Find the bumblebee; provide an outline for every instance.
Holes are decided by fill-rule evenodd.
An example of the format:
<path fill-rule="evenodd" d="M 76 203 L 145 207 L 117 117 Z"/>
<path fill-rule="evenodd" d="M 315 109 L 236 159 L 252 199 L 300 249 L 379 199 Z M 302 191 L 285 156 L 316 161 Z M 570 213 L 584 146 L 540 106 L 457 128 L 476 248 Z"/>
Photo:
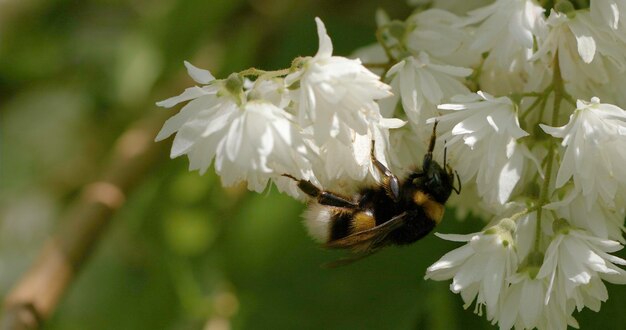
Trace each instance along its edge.
<path fill-rule="evenodd" d="M 311 236 L 329 248 L 348 249 L 355 253 L 351 257 L 338 260 L 325 266 L 333 267 L 347 264 L 372 254 L 389 245 L 403 245 L 410 244 L 426 236 L 442 220 L 445 209 L 444 205 L 453 191 L 459 194 L 461 189 L 460 177 L 446 162 L 446 149 L 444 149 L 443 167 L 433 159 L 433 151 L 435 146 L 437 121 L 435 122 L 427 151 L 423 159 L 422 167 L 413 171 L 404 179 L 400 180 L 384 165 L 375 158 L 373 142 L 370 156 L 373 164 L 381 174 L 383 179 L 380 185 L 363 188 L 356 196 L 348 197 L 320 189 L 309 181 L 299 180 L 288 174 L 283 175 L 296 181 L 299 189 L 312 199 L 305 214 L 305 224 Z M 455 173 L 459 188 L 454 187 Z"/>

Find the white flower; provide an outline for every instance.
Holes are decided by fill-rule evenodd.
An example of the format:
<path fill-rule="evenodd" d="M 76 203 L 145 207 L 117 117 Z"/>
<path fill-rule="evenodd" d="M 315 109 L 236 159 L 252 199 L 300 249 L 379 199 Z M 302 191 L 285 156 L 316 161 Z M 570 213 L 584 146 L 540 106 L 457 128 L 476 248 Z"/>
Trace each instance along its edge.
<path fill-rule="evenodd" d="M 528 60 L 532 54 L 534 39 L 535 35 L 540 34 L 544 27 L 543 8 L 531 0 L 497 0 L 493 4 L 471 11 L 466 19 L 461 21 L 461 26 L 480 24 L 474 33 L 474 41 L 470 47 L 481 53 L 489 52 L 488 58 L 494 59 L 503 68 L 509 67 L 514 60 Z"/>
<path fill-rule="evenodd" d="M 442 280 L 453 279 L 450 289 L 455 293 L 460 293 L 465 303 L 464 308 L 468 307 L 476 300 L 475 312 L 481 314 L 483 305 L 487 306 L 487 319 L 492 320 L 497 314 L 501 304 L 501 294 L 507 286 L 507 280 L 516 270 L 518 263 L 511 231 L 515 231 L 515 223 L 509 219 L 504 219 L 497 225 L 488 229 L 483 232 L 465 235 L 448 235 L 436 234 L 441 238 L 452 241 L 463 242 L 469 242 L 465 245 L 449 252 L 427 269 L 426 279 Z"/>
<path fill-rule="evenodd" d="M 609 83 L 604 84 L 596 83 L 589 83 L 588 86 L 589 90 L 582 94 L 570 94 L 578 99 L 591 99 L 592 97 L 596 97 L 602 100 L 603 102 L 612 104 L 618 106 L 623 109 L 626 109 L 626 93 L 623 92 L 626 90 L 626 70 L 618 68 L 613 61 L 605 61 L 605 66 L 608 73 L 608 79 Z M 620 42 L 615 43 L 626 47 L 626 40 L 625 42 Z M 626 49 L 624 51 L 626 54 Z"/>
<path fill-rule="evenodd" d="M 466 13 L 468 11 L 485 5 L 491 2 L 493 0 L 477 0 L 473 1 L 461 0 L 408 0 L 409 5 L 417 6 L 418 5 L 427 5 L 433 8 L 437 8 L 449 11 L 458 14 Z"/>
<path fill-rule="evenodd" d="M 475 94 L 458 96 L 452 99 L 453 104 L 441 104 L 438 109 L 455 111 L 429 121 L 439 120 L 441 127 L 448 127 L 449 131 L 443 134 L 439 139 L 447 140 L 447 145 L 453 168 L 458 171 L 462 180 L 466 182 L 476 177 L 478 192 L 488 203 L 503 204 L 507 201 L 521 176 L 524 165 L 524 155 L 528 153 L 524 146 L 516 140 L 529 134 L 519 127 L 515 105 L 506 97 L 495 98 L 487 93 L 479 92 Z"/>
<path fill-rule="evenodd" d="M 540 47 L 532 57 L 536 59 L 545 56 L 552 58 L 558 53 L 560 71 L 566 86 L 566 90 L 572 94 L 584 97 L 590 97 L 598 85 L 606 85 L 609 81 L 609 72 L 606 61 L 608 59 L 622 71 L 626 66 L 626 59 L 623 44 L 612 40 L 610 35 L 606 35 L 608 28 L 594 25 L 591 21 L 589 11 L 577 12 L 572 19 L 564 13 L 552 11 L 547 21 L 551 31 L 538 41 Z"/>
<path fill-rule="evenodd" d="M 523 89 L 524 92 L 540 92 L 544 91 L 551 86 L 553 79 L 552 65 L 553 61 L 549 58 L 543 57 L 539 59 L 526 64 L 526 69 L 527 75 Z M 531 98 L 524 98 L 522 101 L 522 110 L 526 109 L 525 105 L 530 106 L 535 100 Z M 514 92 L 519 93 L 519 89 Z"/>
<path fill-rule="evenodd" d="M 505 292 L 501 309 L 498 318 L 500 329 L 511 329 L 514 325 L 516 329 L 532 329 L 536 327 L 541 320 L 542 313 L 544 310 L 544 303 L 547 290 L 547 282 L 544 280 L 537 280 L 531 272 L 537 272 L 534 268 L 532 271 L 527 270 L 517 273 L 510 278 L 510 285 Z"/>
<path fill-rule="evenodd" d="M 530 267 L 526 267 L 527 274 L 520 272 L 511 278 L 511 284 L 506 293 L 498 319 L 501 329 L 509 329 L 513 324 L 516 328 L 567 329 L 567 325 L 578 328 L 578 323 L 571 315 L 575 309 L 581 310 L 586 307 L 598 312 L 601 303 L 609 298 L 602 279 L 623 285 L 626 281 L 626 273 L 612 263 L 625 264 L 625 260 L 607 254 L 622 249 L 619 243 L 594 237 L 583 230 L 570 227 L 562 220 L 556 220 L 553 225 L 556 235 L 550 243 L 540 268 L 534 266 L 540 258 L 535 257 Z M 518 222 L 517 234 L 525 227 L 529 230 L 534 230 L 537 218 L 533 216 L 528 223 Z M 546 232 L 544 224 L 554 222 L 544 217 L 542 224 L 542 232 Z M 518 235 L 517 239 L 521 239 L 525 236 L 532 237 L 528 235 Z M 517 248 L 521 247 L 524 242 L 518 241 Z M 536 308 L 541 312 L 538 316 Z M 526 319 L 521 318 L 526 313 Z"/>
<path fill-rule="evenodd" d="M 302 138 L 293 122 L 292 116 L 271 102 L 263 100 L 246 100 L 247 97 L 268 95 L 266 89 L 235 92 L 229 91 L 224 82 L 214 80 L 208 71 L 198 69 L 186 63 L 190 74 L 196 81 L 211 84 L 201 88 L 197 87 L 188 88 L 183 94 L 158 103 L 159 106 L 170 107 L 180 102 L 191 100 L 180 112 L 166 121 L 155 140 L 160 141 L 176 132 L 171 152 L 172 158 L 187 154 L 190 161 L 189 170 L 199 170 L 201 174 L 205 172 L 215 157 L 215 170 L 221 177 L 224 185 L 231 185 L 243 181 L 247 181 L 249 189 L 261 192 L 267 185 L 269 179 L 287 173 L 301 178 L 310 166 L 306 156 L 306 149 Z"/>
<path fill-rule="evenodd" d="M 382 107 L 389 107 L 394 108 L 400 97 L 406 115 L 414 127 L 423 127 L 426 119 L 438 115 L 437 105 L 455 95 L 469 93 L 469 89 L 459 80 L 471 74 L 471 69 L 431 63 L 427 53 L 421 52 L 418 58 L 408 57 L 398 63 L 391 68 L 387 75 L 393 78 L 390 84 L 395 92 L 394 97 L 381 101 Z"/>
<path fill-rule="evenodd" d="M 384 48 L 378 43 L 374 43 L 357 49 L 351 54 L 350 58 L 358 59 L 362 62 L 367 63 L 375 63 L 379 64 L 381 63 L 385 63 L 389 61 L 385 52 Z M 372 68 L 371 71 L 376 74 L 380 75 L 384 74 L 385 70 L 384 68 Z"/>
<path fill-rule="evenodd" d="M 287 108 L 290 102 L 289 94 L 282 78 L 274 78 L 269 80 L 264 79 L 262 80 L 258 80 L 254 83 L 250 82 L 250 86 L 246 90 L 248 100 L 263 100 L 271 103 L 277 107 L 283 109 Z"/>
<path fill-rule="evenodd" d="M 531 254 L 534 249 L 536 236 L 537 212 L 530 212 L 516 221 L 517 227 L 515 234 L 516 247 L 518 256 L 521 259 L 525 259 Z M 542 224 L 540 239 L 541 246 L 547 246 L 546 240 L 541 240 L 541 238 L 545 237 L 545 232 L 552 232 L 550 225 L 553 219 L 548 212 L 544 212 L 541 223 Z"/>
<path fill-rule="evenodd" d="M 535 37 L 545 33 L 545 20 L 543 14 L 544 9 L 533 1 L 527 0 L 499 0 L 487 6 L 469 12 L 468 17 L 460 21 L 457 25 L 468 26 L 478 25 L 472 35 L 472 42 L 469 48 L 473 52 L 487 55 L 481 66 L 478 82 L 481 90 L 486 91 L 494 95 L 505 95 L 518 92 L 522 89 L 529 76 L 528 71 L 532 68 L 528 60 L 532 55 Z"/>
<path fill-rule="evenodd" d="M 542 305 L 543 311 L 541 319 L 538 323 L 537 329 L 542 330 L 566 330 L 570 327 L 579 329 L 580 327 L 576 319 L 572 316 L 575 306 L 572 301 L 567 301 L 564 306 L 561 305 L 553 300 L 552 300 L 546 304 Z"/>
<path fill-rule="evenodd" d="M 592 3 L 599 2 L 609 4 L 612 2 L 617 10 L 618 20 L 611 23 L 610 21 L 600 24 L 593 18 L 594 12 L 584 11 L 576 14 L 574 21 L 578 21 L 577 24 L 572 24 L 572 29 L 578 33 L 592 37 L 595 43 L 596 51 L 610 61 L 622 72 L 626 69 L 626 56 L 625 52 L 626 48 L 624 44 L 626 41 L 626 25 L 619 23 L 619 12 L 618 5 L 613 0 L 609 1 L 592 1 Z M 626 9 L 626 1 L 619 0 L 624 9 Z M 613 25 L 607 27 L 607 22 Z M 593 9 L 600 5 L 596 5 Z M 617 25 L 615 29 L 612 27 Z"/>
<path fill-rule="evenodd" d="M 321 145 L 331 139 L 347 135 L 339 133 L 352 128 L 357 134 L 366 135 L 370 123 L 377 121 L 380 117 L 380 111 L 376 100 L 386 97 L 391 95 L 389 86 L 381 82 L 378 76 L 365 68 L 358 59 L 349 59 L 344 57 L 332 56 L 332 43 L 321 20 L 316 18 L 319 40 L 319 49 L 315 57 L 302 59 L 301 69 L 288 75 L 285 79 L 288 86 L 299 86 L 293 93 L 293 100 L 297 103 L 298 121 L 302 127 L 313 126 L 313 135 L 317 144 Z M 344 144 L 348 145 L 351 141 L 343 140 Z"/>
<path fill-rule="evenodd" d="M 515 60 L 507 67 L 502 67 L 491 58 L 487 58 L 481 68 L 481 73 L 477 80 L 481 90 L 489 93 L 493 95 L 509 95 L 521 91 L 525 85 L 529 75 L 526 71 L 532 69 L 528 62 L 521 60 Z"/>
<path fill-rule="evenodd" d="M 623 92 L 626 90 L 626 74 L 624 74 L 615 68 L 611 68 L 610 78 L 611 84 L 603 86 L 603 91 L 606 91 L 608 95 L 604 99 L 602 94 L 598 94 L 601 99 L 608 103 L 614 104 L 622 108 L 622 109 L 626 109 L 626 93 Z"/>
<path fill-rule="evenodd" d="M 544 262 L 536 277 L 541 278 L 546 278 L 550 279 L 549 294 L 556 285 L 555 280 L 557 275 L 562 276 L 558 279 L 564 283 L 566 298 L 580 298 L 580 290 L 595 289 L 586 287 L 595 276 L 610 282 L 618 284 L 626 284 L 626 272 L 614 264 L 626 265 L 626 260 L 608 254 L 621 250 L 623 246 L 617 242 L 592 236 L 583 230 L 570 227 L 562 220 L 556 220 L 562 222 L 556 226 L 563 226 L 557 232 L 546 252 Z M 546 301 L 551 298 L 548 294 Z"/>
<path fill-rule="evenodd" d="M 626 11 L 626 0 L 595 0 L 590 2 L 590 11 L 592 19 L 597 26 L 602 26 L 604 25 L 615 31 L 622 32 L 615 35 L 618 37 L 626 38 L 623 34 L 626 28 L 626 23 L 623 16 Z M 622 39 L 623 42 L 626 39 Z"/>
<path fill-rule="evenodd" d="M 397 129 L 390 131 L 389 136 L 391 152 L 390 153 L 390 161 L 393 165 L 392 168 L 397 169 L 399 173 L 407 173 L 415 169 L 416 164 L 420 164 L 423 160 L 424 155 L 427 151 L 428 145 L 428 139 L 419 139 L 418 135 L 425 135 L 417 133 L 412 125 L 407 125 L 400 129 Z"/>
<path fill-rule="evenodd" d="M 614 105 L 600 103 L 599 99 L 594 97 L 590 102 L 578 100 L 576 111 L 570 116 L 570 120 L 567 125 L 560 127 L 541 126 L 546 133 L 558 138 L 563 138 L 562 146 L 566 147 L 556 179 L 556 188 L 562 187 L 572 176 L 576 187 L 586 198 L 588 210 L 598 197 L 602 199 L 605 204 L 611 207 L 615 206 L 615 199 L 619 192 L 626 191 L 626 148 L 626 111 Z"/>
<path fill-rule="evenodd" d="M 222 86 L 216 83 L 215 79 L 209 71 L 200 69 L 185 61 L 184 63 L 190 76 L 197 82 L 207 86 L 199 87 L 196 86 L 188 88 L 181 94 L 156 103 L 159 106 L 168 108 L 182 102 L 197 99 L 196 103 L 200 103 L 200 101 L 212 103 L 215 99 L 215 96 Z M 187 107 L 195 109 L 198 106 L 191 106 L 190 103 Z M 186 111 L 194 111 L 190 109 Z"/>
<path fill-rule="evenodd" d="M 407 19 L 407 23 L 410 27 L 410 31 L 406 37 L 406 45 L 412 53 L 417 54 L 424 52 L 428 53 L 431 58 L 446 63 L 453 63 L 457 66 L 464 67 L 472 67 L 476 66 L 480 63 L 481 57 L 480 52 L 470 50 L 469 45 L 472 39 L 472 37 L 468 30 L 454 25 L 461 19 L 459 17 L 447 11 L 436 9 L 429 9 L 418 12 Z"/>
<path fill-rule="evenodd" d="M 362 135 L 352 130 L 346 130 L 341 134 L 351 134 L 346 139 L 334 139 L 330 140 L 319 148 L 318 154 L 323 161 L 323 166 L 325 170 L 324 175 L 319 176 L 319 170 L 314 167 L 317 178 L 327 178 L 319 181 L 328 184 L 332 181 L 345 178 L 347 177 L 356 181 L 362 181 L 369 173 L 374 178 L 378 178 L 380 172 L 372 165 L 370 156 L 372 147 L 371 142 L 376 140 L 375 149 L 375 153 L 378 160 L 387 165 L 387 145 L 389 145 L 389 129 L 398 128 L 405 124 L 402 120 L 391 118 L 381 118 L 378 123 L 373 123 L 365 134 Z M 353 142 L 347 145 L 340 141 L 348 139 Z"/>
<path fill-rule="evenodd" d="M 302 140 L 288 113 L 270 103 L 259 101 L 251 101 L 246 104 L 243 111 L 239 111 L 230 120 L 228 132 L 215 132 L 214 136 L 204 135 L 207 139 L 207 143 L 221 138 L 217 145 L 215 164 L 216 171 L 221 177 L 224 185 L 231 185 L 244 180 L 248 181 L 248 188 L 260 192 L 267 186 L 267 182 L 270 177 L 276 177 L 284 173 L 295 174 L 302 178 L 302 171 L 309 167 L 308 161 L 305 157 L 306 151 Z M 193 159 L 190 154 L 190 160 L 193 164 Z M 220 133 L 225 134 L 220 137 Z"/>
<path fill-rule="evenodd" d="M 555 210 L 558 216 L 569 220 L 572 225 L 586 230 L 594 236 L 603 239 L 609 239 L 625 243 L 622 233 L 626 230 L 624 227 L 624 209 L 617 210 L 606 206 L 603 202 L 599 200 L 592 204 L 590 208 L 587 207 L 588 203 L 587 199 L 575 189 L 569 189 L 568 193 L 564 196 L 562 200 L 548 204 L 544 208 Z"/>
<path fill-rule="evenodd" d="M 502 304 L 497 319 L 500 329 L 509 329 L 513 327 L 517 329 L 559 329 L 566 330 L 568 325 L 578 329 L 578 323 L 571 315 L 576 307 L 573 299 L 549 299 L 549 283 L 547 278 L 538 278 L 537 276 L 544 258 L 542 253 L 534 252 L 526 259 L 518 272 L 509 278 L 510 284 L 504 292 Z M 552 290 L 552 297 L 565 297 L 562 284 L 559 288 Z"/>
<path fill-rule="evenodd" d="M 545 259 L 537 275 L 538 279 L 546 278 L 549 282 L 548 291 L 545 303 L 548 304 L 553 299 L 561 306 L 567 306 L 568 300 L 572 299 L 579 311 L 586 306 L 595 310 L 599 309 L 599 302 L 607 300 L 606 288 L 600 279 L 617 284 L 626 284 L 626 272 L 614 264 L 626 265 L 626 260 L 608 254 L 620 250 L 623 246 L 614 241 L 598 238 L 590 235 L 584 230 L 570 227 L 564 220 L 556 220 L 556 233 L 545 254 Z"/>

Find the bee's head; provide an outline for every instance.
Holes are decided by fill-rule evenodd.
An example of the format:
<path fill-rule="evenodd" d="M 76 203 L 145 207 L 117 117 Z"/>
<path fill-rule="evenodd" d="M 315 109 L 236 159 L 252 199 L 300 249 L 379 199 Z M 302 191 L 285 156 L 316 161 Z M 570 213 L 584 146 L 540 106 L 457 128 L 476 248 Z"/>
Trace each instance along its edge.
<path fill-rule="evenodd" d="M 461 185 L 460 178 L 456 172 L 447 163 L 447 148 L 444 148 L 444 152 L 443 167 L 438 163 L 432 159 L 432 153 L 434 149 L 436 138 L 436 132 L 437 122 L 435 122 L 430 142 L 428 151 L 424 157 L 422 167 L 421 173 L 413 180 L 416 185 L 418 184 L 425 188 L 432 195 L 434 199 L 441 203 L 445 203 L 449 197 L 452 191 L 455 191 L 458 195 L 461 190 Z M 455 176 L 456 176 L 458 184 L 458 189 L 454 186 Z"/>

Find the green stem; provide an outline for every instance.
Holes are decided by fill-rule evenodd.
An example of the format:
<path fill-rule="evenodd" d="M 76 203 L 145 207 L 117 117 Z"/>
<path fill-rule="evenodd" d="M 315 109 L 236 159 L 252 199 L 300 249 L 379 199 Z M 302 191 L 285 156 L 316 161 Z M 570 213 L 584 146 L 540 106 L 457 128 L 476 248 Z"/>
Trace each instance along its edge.
<path fill-rule="evenodd" d="M 467 83 L 473 83 L 473 84 L 470 88 L 473 92 L 477 92 L 480 88 L 478 79 L 482 72 L 483 67 L 488 53 L 484 53 L 478 66 L 473 71 L 471 75 L 466 78 Z"/>
<path fill-rule="evenodd" d="M 552 175 L 555 155 L 555 149 L 553 144 L 550 144 L 547 156 L 546 171 L 544 181 L 541 189 L 537 212 L 537 217 L 534 247 L 535 250 L 539 250 L 541 231 L 541 221 L 543 213 L 543 206 L 549 202 L 550 196 L 550 183 Z M 554 127 L 558 125 L 559 113 L 560 107 L 565 94 L 564 90 L 563 81 L 561 76 L 559 60 L 557 51 L 554 57 L 554 68 L 552 85 L 554 94 L 552 119 L 550 125 Z"/>
<path fill-rule="evenodd" d="M 527 208 L 517 213 L 516 213 L 508 218 L 515 222 L 521 218 L 522 217 L 536 210 L 538 208 L 534 207 L 529 207 L 531 208 Z"/>
<path fill-rule="evenodd" d="M 564 98 L 566 101 L 575 107 L 576 107 L 576 102 L 572 96 L 566 93 L 565 92 Z"/>
<path fill-rule="evenodd" d="M 563 81 L 561 75 L 558 57 L 558 50 L 555 56 L 555 65 L 553 81 L 554 91 L 553 110 L 551 126 L 555 127 L 559 124 L 558 122 L 561 103 L 564 98 L 566 94 L 564 90 Z"/>
<path fill-rule="evenodd" d="M 267 73 L 268 71 L 263 70 L 252 67 L 252 68 L 247 69 L 240 72 L 239 73 L 240 76 L 251 76 L 249 75 L 255 76 L 259 76 Z"/>
<path fill-rule="evenodd" d="M 380 28 L 376 30 L 376 38 L 379 44 L 382 46 L 385 53 L 390 62 L 394 61 L 394 58 L 389 47 L 386 43 L 383 36 L 383 27 Z"/>
<path fill-rule="evenodd" d="M 250 68 L 243 71 L 239 72 L 239 75 L 243 77 L 244 76 L 260 76 L 258 77 L 260 78 L 256 80 L 261 80 L 270 79 L 276 77 L 288 75 L 290 73 L 290 69 L 285 69 L 273 71 L 267 71 L 255 68 Z"/>
<path fill-rule="evenodd" d="M 519 95 L 521 98 L 526 97 L 544 97 L 546 94 L 546 92 L 529 92 L 520 94 Z"/>
<path fill-rule="evenodd" d="M 527 116 L 537 107 L 540 103 L 545 102 L 545 98 L 546 98 L 544 93 L 540 93 L 537 97 L 533 103 L 520 115 L 520 120 L 524 121 Z M 526 95 L 522 95 L 523 98 Z M 530 96 L 532 95 L 527 95 Z"/>
<path fill-rule="evenodd" d="M 545 113 L 546 105 L 548 98 L 546 97 L 544 98 L 543 98 L 541 102 L 540 111 L 537 121 L 537 125 L 543 121 L 544 113 Z"/>
<path fill-rule="evenodd" d="M 383 63 L 363 63 L 363 67 L 364 66 L 367 68 L 379 68 L 386 69 L 390 68 L 393 64 L 392 62 L 387 62 Z"/>
<path fill-rule="evenodd" d="M 543 212 L 543 205 L 547 204 L 549 188 L 549 184 L 551 179 L 552 169 L 554 157 L 554 148 L 551 146 L 547 155 L 547 161 L 546 168 L 547 170 L 541 190 L 540 195 L 540 199 L 539 204 L 537 210 L 537 219 L 535 231 L 534 249 L 538 251 L 540 247 L 541 227 L 541 220 Z"/>

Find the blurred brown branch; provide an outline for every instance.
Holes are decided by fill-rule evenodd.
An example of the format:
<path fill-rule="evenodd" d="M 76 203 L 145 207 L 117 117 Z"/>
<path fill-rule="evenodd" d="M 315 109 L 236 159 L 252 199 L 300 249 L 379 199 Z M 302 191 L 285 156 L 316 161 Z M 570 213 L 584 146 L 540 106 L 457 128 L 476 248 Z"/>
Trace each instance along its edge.
<path fill-rule="evenodd" d="M 172 111 L 162 110 L 149 117 L 135 123 L 117 140 L 108 165 L 104 167 L 101 178 L 83 187 L 81 193 L 60 219 L 61 226 L 53 237 L 45 243 L 36 261 L 15 285 L 5 299 L 2 313 L 0 317 L 0 330 L 39 329 L 50 318 L 58 303 L 101 237 L 110 219 L 125 202 L 127 196 L 141 179 L 145 178 L 150 168 L 158 164 L 157 159 L 166 157 L 166 151 L 172 145 L 166 142 L 154 143 L 154 138 L 167 117 L 172 115 Z M 264 18 L 248 12 L 242 19 L 241 35 L 250 30 L 250 26 L 261 26 L 260 20 Z M 253 31 L 258 34 L 259 48 L 252 55 L 261 50 L 262 41 L 272 34 L 276 26 L 264 23 L 265 29 Z"/>
<path fill-rule="evenodd" d="M 46 242 L 37 260 L 6 297 L 0 324 L 0 329 L 38 329 L 43 321 L 49 318 L 66 289 L 78 272 L 83 262 L 88 258 L 114 213 L 124 204 L 128 194 L 154 165 L 158 163 L 157 159 L 164 157 L 168 144 L 152 142 L 169 111 L 158 111 L 152 116 L 138 121 L 119 137 L 112 151 L 110 162 L 104 169 L 99 179 L 83 187 L 80 194 L 62 217 L 61 226 L 55 235 Z"/>

